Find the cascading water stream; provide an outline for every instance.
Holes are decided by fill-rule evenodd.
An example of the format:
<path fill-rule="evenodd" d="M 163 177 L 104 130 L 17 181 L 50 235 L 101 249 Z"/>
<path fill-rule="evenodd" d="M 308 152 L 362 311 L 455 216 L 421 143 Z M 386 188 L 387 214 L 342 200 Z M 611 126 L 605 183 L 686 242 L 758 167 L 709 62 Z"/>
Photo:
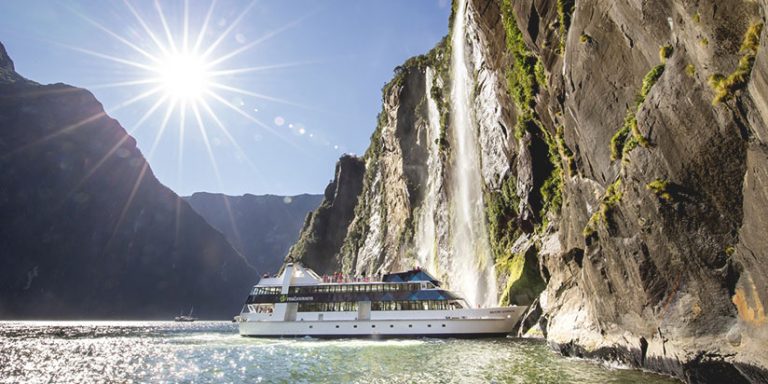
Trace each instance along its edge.
<path fill-rule="evenodd" d="M 436 102 L 432 96 L 432 89 L 434 77 L 434 71 L 428 67 L 426 74 L 426 85 L 428 124 L 428 134 L 425 144 L 428 148 L 429 156 L 427 160 L 428 175 L 426 197 L 419 213 L 418 221 L 419 225 L 415 240 L 418 264 L 433 272 L 438 273 L 438 265 L 436 258 L 437 249 L 435 216 L 442 173 L 439 155 L 439 147 L 438 140 L 440 136 L 440 114 Z"/>
<path fill-rule="evenodd" d="M 494 264 L 490 249 L 485 222 L 482 189 L 483 182 L 481 178 L 476 128 L 472 117 L 471 98 L 470 92 L 473 83 L 468 71 L 465 52 L 466 44 L 465 30 L 466 24 L 466 0 L 460 0 L 453 26 L 451 39 L 452 45 L 452 90 L 451 94 L 452 108 L 452 125 L 453 143 L 452 153 L 454 157 L 451 191 L 451 201 L 453 209 L 452 228 L 453 271 L 452 280 L 453 287 L 462 292 L 470 305 L 477 306 L 491 306 L 496 304 L 497 294 Z"/>

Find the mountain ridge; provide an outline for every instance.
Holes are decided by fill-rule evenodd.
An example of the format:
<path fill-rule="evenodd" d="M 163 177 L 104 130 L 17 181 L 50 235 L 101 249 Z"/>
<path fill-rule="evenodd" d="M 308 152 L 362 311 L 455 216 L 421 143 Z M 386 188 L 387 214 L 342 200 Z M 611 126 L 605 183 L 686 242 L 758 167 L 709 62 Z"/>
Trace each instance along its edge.
<path fill-rule="evenodd" d="M 304 194 L 289 196 L 268 194 L 262 195 L 246 194 L 239 196 L 231 196 L 219 193 L 199 192 L 182 198 L 213 227 L 223 234 L 236 250 L 245 256 L 246 260 L 261 274 L 278 272 L 289 248 L 297 239 L 303 222 L 308 213 L 320 204 L 322 195 Z"/>
<path fill-rule="evenodd" d="M 81 318 L 168 319 L 193 305 L 201 318 L 228 318 L 239 312 L 244 294 L 256 279 L 257 274 L 246 265 L 242 256 L 232 248 L 222 234 L 211 227 L 183 200 L 157 180 L 133 139 L 117 122 L 106 114 L 102 106 L 89 91 L 62 84 L 43 85 L 27 80 L 17 73 L 4 48 L 0 50 L 0 167 L 0 318 Z"/>

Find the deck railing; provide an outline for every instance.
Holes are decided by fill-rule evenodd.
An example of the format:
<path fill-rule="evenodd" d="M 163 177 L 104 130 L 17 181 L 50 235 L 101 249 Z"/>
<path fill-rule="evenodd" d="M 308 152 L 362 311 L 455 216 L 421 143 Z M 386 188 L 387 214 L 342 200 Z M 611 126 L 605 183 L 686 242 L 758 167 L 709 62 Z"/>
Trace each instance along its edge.
<path fill-rule="evenodd" d="M 338 273 L 330 275 L 322 275 L 322 283 L 361 283 L 378 282 L 382 282 L 382 276 L 364 276 L 350 275 Z"/>

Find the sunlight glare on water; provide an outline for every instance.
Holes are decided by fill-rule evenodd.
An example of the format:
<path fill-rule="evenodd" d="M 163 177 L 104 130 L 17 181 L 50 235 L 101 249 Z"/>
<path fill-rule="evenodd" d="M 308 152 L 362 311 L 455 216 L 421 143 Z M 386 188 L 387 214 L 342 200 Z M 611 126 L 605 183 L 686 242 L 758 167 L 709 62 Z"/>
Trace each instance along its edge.
<path fill-rule="evenodd" d="M 562 358 L 550 350 L 541 341 L 506 339 L 469 340 L 429 339 L 375 341 L 371 340 L 258 339 L 239 337 L 235 324 L 220 322 L 174 323 L 169 322 L 0 322 L 0 383 L 97 382 L 209 383 L 240 382 L 291 383 L 402 383 L 425 382 L 456 383 L 582 383 L 586 382 L 651 384 L 674 382 L 667 378 L 639 371 L 612 369 L 596 363 Z"/>

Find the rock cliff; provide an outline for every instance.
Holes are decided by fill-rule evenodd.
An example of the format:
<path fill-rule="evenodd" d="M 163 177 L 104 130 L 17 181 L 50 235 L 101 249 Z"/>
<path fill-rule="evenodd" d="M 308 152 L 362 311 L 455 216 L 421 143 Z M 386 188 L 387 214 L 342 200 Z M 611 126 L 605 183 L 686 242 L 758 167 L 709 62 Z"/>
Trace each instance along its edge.
<path fill-rule="evenodd" d="M 291 245 L 295 244 L 307 214 L 318 207 L 323 196 L 306 194 L 291 196 L 264 195 L 258 196 L 248 194 L 241 196 L 232 196 L 210 193 L 197 193 L 184 198 L 196 212 L 202 216 L 208 223 L 224 235 L 232 246 L 238 251 L 259 274 L 278 272 Z"/>
<path fill-rule="evenodd" d="M 331 273 L 340 269 L 340 262 L 335 256 L 347 235 L 347 229 L 351 221 L 355 216 L 355 210 L 362 186 L 362 180 L 365 169 L 363 162 L 355 156 L 347 155 L 341 157 L 337 164 L 333 179 L 325 189 L 323 199 L 319 207 L 307 215 L 298 241 L 290 248 L 286 260 L 300 260 L 313 267 L 317 273 Z"/>
<path fill-rule="evenodd" d="M 26 80 L 14 71 L 12 62 L 0 44 L 0 318 L 119 318 L 168 319 L 194 306 L 196 315 L 205 318 L 228 319 L 239 311 L 244 295 L 257 277 L 238 252 L 182 199 L 158 181 L 133 140 L 116 121 L 107 116 L 101 105 L 90 92 L 62 84 L 42 85 Z"/>
<path fill-rule="evenodd" d="M 373 273 L 419 265 L 427 267 L 478 305 L 492 302 L 532 304 L 541 315 L 538 322 L 551 345 L 564 354 L 612 360 L 673 375 L 690 382 L 768 382 L 768 328 L 764 306 L 768 299 L 768 172 L 768 65 L 764 38 L 765 1 L 518 0 L 456 0 L 453 5 L 450 34 L 429 53 L 406 61 L 383 90 L 383 107 L 360 173 L 346 183 L 361 186 L 358 193 L 349 193 L 344 218 L 321 208 L 316 214 L 340 227 L 306 225 L 300 238 L 324 244 L 321 253 L 298 242 L 289 256 L 321 270 Z M 455 243 L 470 230 L 473 251 L 465 252 Z M 481 188 L 481 197 L 468 200 L 467 188 Z M 339 195 L 326 195 L 326 203 L 341 204 Z M 472 216 L 476 203 L 482 205 L 483 219 Z M 467 105 L 458 102 L 463 88 L 468 89 Z M 473 218 L 468 226 L 461 224 L 460 216 Z M 334 232 L 330 241 L 318 229 Z"/>

